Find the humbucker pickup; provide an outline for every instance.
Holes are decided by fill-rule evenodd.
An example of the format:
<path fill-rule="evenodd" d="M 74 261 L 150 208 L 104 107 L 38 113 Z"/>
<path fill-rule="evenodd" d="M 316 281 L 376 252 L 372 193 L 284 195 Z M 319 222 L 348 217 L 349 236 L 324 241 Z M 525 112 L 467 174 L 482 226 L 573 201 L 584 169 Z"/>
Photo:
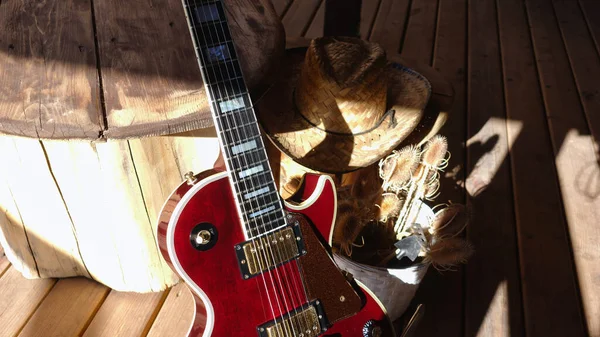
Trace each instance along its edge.
<path fill-rule="evenodd" d="M 249 279 L 255 276 L 259 275 L 265 271 L 273 269 L 306 253 L 299 225 L 294 224 L 242 243 L 235 246 L 235 250 L 243 279 Z"/>
<path fill-rule="evenodd" d="M 297 309 L 289 313 L 270 322 L 264 324 L 258 327 L 258 333 L 259 337 L 277 337 L 290 336 L 317 337 L 327 330 L 327 321 L 325 317 L 323 309 L 318 300 L 307 305 Z"/>

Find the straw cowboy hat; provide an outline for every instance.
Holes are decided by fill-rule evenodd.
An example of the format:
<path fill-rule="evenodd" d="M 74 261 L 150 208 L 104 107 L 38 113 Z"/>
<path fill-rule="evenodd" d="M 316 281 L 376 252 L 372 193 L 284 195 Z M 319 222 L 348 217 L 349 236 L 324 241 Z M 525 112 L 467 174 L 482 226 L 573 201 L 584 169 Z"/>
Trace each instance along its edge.
<path fill-rule="evenodd" d="M 386 58 L 386 53 L 379 45 L 356 38 L 346 37 L 323 37 L 312 40 L 308 47 L 287 49 L 279 75 L 271 87 L 256 103 L 258 120 L 265 133 L 278 149 L 303 166 L 316 171 L 331 173 L 349 172 L 374 163 L 397 147 L 419 124 L 431 94 L 431 86 L 427 79 L 416 72 Z"/>

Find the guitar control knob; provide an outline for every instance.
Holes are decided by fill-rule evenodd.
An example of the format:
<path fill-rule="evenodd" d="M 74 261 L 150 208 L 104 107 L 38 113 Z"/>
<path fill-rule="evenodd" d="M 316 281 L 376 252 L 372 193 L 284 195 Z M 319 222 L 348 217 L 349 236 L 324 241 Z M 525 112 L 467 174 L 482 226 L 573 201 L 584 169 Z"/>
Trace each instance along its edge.
<path fill-rule="evenodd" d="M 217 242 L 218 238 L 218 234 L 217 230 L 215 226 L 209 223 L 200 223 L 193 228 L 191 232 L 189 237 L 192 247 L 199 251 L 206 251 L 214 247 Z"/>
<path fill-rule="evenodd" d="M 196 239 L 196 243 L 199 245 L 205 245 L 209 243 L 211 239 L 211 233 L 207 230 L 202 230 L 197 234 Z"/>
<path fill-rule="evenodd" d="M 382 335 L 382 330 L 380 326 L 378 326 L 376 321 L 374 320 L 370 320 L 364 325 L 363 330 L 363 337 L 381 337 Z"/>

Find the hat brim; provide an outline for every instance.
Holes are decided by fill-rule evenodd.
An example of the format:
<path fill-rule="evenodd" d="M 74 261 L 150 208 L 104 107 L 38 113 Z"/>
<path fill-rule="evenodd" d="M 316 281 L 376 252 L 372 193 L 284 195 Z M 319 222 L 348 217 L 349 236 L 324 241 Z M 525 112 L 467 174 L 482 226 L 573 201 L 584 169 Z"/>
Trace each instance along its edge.
<path fill-rule="evenodd" d="M 311 124 L 296 108 L 294 102 L 294 92 L 307 48 L 301 47 L 286 50 L 278 78 L 269 89 L 255 104 L 258 121 L 268 137 L 278 149 L 303 166 L 320 172 L 335 173 L 349 172 L 372 164 L 395 149 L 417 126 L 423 117 L 426 106 L 431 96 L 431 85 L 424 76 L 395 62 L 393 57 L 388 57 L 391 62 L 389 69 L 387 109 L 394 113 L 388 113 L 370 130 L 356 134 L 345 134 L 325 131 L 325 126 Z"/>

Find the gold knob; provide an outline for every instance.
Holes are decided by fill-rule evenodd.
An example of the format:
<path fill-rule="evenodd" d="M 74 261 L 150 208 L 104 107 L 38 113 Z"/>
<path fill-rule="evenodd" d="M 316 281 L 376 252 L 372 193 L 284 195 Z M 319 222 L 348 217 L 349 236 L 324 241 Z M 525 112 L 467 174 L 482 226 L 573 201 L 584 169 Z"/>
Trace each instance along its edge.
<path fill-rule="evenodd" d="M 210 241 L 212 236 L 210 232 L 206 230 L 202 230 L 197 234 L 196 239 L 196 243 L 199 245 L 204 245 L 209 243 Z"/>

